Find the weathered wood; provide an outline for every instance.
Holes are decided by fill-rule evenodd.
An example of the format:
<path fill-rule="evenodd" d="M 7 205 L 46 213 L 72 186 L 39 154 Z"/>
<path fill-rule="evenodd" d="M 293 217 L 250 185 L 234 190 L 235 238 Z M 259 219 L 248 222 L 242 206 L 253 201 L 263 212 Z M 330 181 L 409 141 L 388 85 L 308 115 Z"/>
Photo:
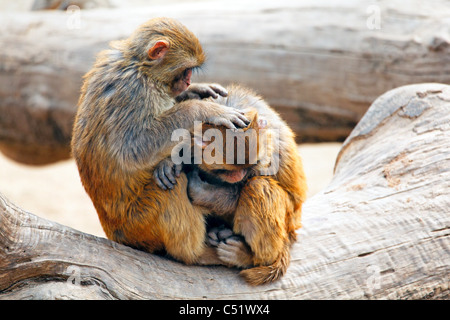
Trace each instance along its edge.
<path fill-rule="evenodd" d="M 88 10 L 64 12 L 0 13 L 0 137 L 0 149 L 16 160 L 27 163 L 48 163 L 70 156 L 69 144 L 73 119 L 83 74 L 91 67 L 96 53 L 106 48 L 109 41 L 127 37 L 140 24 L 155 16 L 168 16 L 178 19 L 199 36 L 208 54 L 209 60 L 196 79 L 222 83 L 239 82 L 254 89 L 266 98 L 287 120 L 297 134 L 299 141 L 332 141 L 344 139 L 377 96 L 390 89 L 409 83 L 430 82 L 450 83 L 450 61 L 449 8 L 444 0 L 433 1 L 433 6 L 421 0 L 402 1 L 398 0 L 364 1 L 286 1 L 251 0 L 247 1 L 209 1 L 173 3 L 145 8 Z"/>
<path fill-rule="evenodd" d="M 0 299 L 34 298 L 88 299 L 163 299 L 167 298 L 258 299 L 436 299 L 449 298 L 450 253 L 450 197 L 450 86 L 442 84 L 422 84 L 402 87 L 388 92 L 377 99 L 344 144 L 337 160 L 334 178 L 328 187 L 305 203 L 303 217 L 304 226 L 299 233 L 299 239 L 292 249 L 292 261 L 287 273 L 281 280 L 272 284 L 258 287 L 248 286 L 238 275 L 238 270 L 221 267 L 187 266 L 165 258 L 135 250 L 37 217 L 21 210 L 0 196 Z"/>

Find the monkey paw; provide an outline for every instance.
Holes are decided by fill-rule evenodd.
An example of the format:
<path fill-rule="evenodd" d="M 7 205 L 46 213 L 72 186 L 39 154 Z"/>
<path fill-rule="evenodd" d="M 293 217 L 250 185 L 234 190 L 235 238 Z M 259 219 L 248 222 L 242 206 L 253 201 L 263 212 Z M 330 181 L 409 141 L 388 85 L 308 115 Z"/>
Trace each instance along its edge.
<path fill-rule="evenodd" d="M 233 235 L 233 231 L 225 226 L 226 225 L 220 225 L 222 226 L 212 228 L 208 231 L 207 238 L 208 244 L 214 247 L 216 247 L 222 242 Z"/>
<path fill-rule="evenodd" d="M 219 95 L 225 97 L 228 95 L 227 90 L 218 84 L 195 83 L 190 85 L 186 90 L 176 97 L 176 101 L 179 102 L 192 99 L 197 99 L 199 100 L 211 97 L 217 99 Z"/>
<path fill-rule="evenodd" d="M 252 258 L 253 256 L 249 247 L 246 243 L 242 237 L 236 235 L 232 235 L 221 242 L 220 242 L 217 248 L 217 253 L 220 260 L 229 265 L 238 267 L 242 268 L 246 268 L 252 266 Z"/>
<path fill-rule="evenodd" d="M 248 126 L 250 122 L 244 115 L 244 111 L 222 105 L 219 105 L 221 109 L 221 114 L 206 118 L 206 123 L 208 123 L 217 126 L 223 126 L 227 128 L 227 129 L 231 129 L 235 130 L 238 128 L 244 128 Z"/>
<path fill-rule="evenodd" d="M 159 163 L 155 168 L 153 174 L 155 181 L 160 188 L 164 190 L 172 189 L 176 183 L 176 177 L 179 177 L 182 169 L 182 165 L 175 165 L 170 158 L 166 158 Z"/>

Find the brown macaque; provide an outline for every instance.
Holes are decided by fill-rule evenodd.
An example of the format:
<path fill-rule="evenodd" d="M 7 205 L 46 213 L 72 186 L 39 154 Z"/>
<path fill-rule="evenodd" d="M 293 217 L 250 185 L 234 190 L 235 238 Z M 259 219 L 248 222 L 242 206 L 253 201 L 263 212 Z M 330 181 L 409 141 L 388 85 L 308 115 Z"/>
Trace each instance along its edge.
<path fill-rule="evenodd" d="M 222 149 L 213 149 L 211 155 L 203 153 L 202 163 L 191 167 L 188 173 L 189 184 L 188 192 L 193 204 L 203 207 L 213 215 L 222 219 L 231 227 L 233 232 L 225 228 L 213 228 L 209 233 L 209 243 L 217 248 L 218 257 L 227 265 L 244 268 L 241 274 L 247 282 L 253 285 L 259 285 L 277 280 L 285 273 L 290 261 L 290 246 L 296 239 L 296 231 L 300 226 L 302 204 L 305 200 L 307 188 L 301 160 L 298 154 L 293 132 L 274 110 L 269 107 L 262 99 L 249 90 L 235 86 L 228 89 L 227 98 L 220 97 L 215 101 L 237 109 L 253 108 L 245 114 L 251 121 L 249 126 L 229 136 L 226 135 L 226 128 L 222 126 L 203 125 L 202 129 L 203 135 L 213 128 L 219 130 L 225 142 Z M 239 163 L 237 158 L 238 152 L 237 141 L 229 145 L 226 137 L 243 141 L 241 146 L 245 151 Z M 205 150 L 216 140 L 194 138 L 194 142 Z M 211 156 L 222 161 L 213 162 L 207 160 Z M 234 151 L 231 163 L 226 155 Z M 257 139 L 252 139 L 251 134 L 256 135 Z M 229 146 L 235 146 L 233 151 Z"/>
<path fill-rule="evenodd" d="M 200 96 L 213 92 L 212 96 L 226 95 L 226 91 L 216 85 L 190 85 L 192 71 L 203 64 L 205 56 L 199 41 L 189 30 L 176 20 L 165 18 L 157 18 L 149 21 L 141 26 L 127 39 L 111 43 L 111 49 L 100 52 L 92 69 L 85 75 L 73 130 L 72 151 L 78 167 L 81 180 L 95 207 L 106 236 L 115 241 L 150 252 L 164 251 L 174 258 L 189 264 L 219 264 L 215 250 L 206 244 L 205 210 L 191 203 L 187 194 L 187 178 L 185 173 L 177 171 L 170 159 L 171 151 L 177 142 L 171 141 L 171 134 L 176 129 L 192 130 L 195 121 L 236 129 L 245 127 L 249 122 L 240 110 L 218 104 L 210 100 L 186 99 L 191 93 Z M 171 190 L 162 190 L 154 180 L 156 166 L 163 169 L 164 176 L 180 174 Z"/>

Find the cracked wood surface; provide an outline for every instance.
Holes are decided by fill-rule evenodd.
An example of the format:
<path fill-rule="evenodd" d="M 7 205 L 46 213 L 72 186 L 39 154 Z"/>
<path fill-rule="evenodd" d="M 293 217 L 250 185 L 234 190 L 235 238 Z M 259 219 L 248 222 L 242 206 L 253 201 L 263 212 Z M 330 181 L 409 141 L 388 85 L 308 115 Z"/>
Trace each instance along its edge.
<path fill-rule="evenodd" d="M 330 185 L 305 203 L 303 213 L 303 227 L 299 232 L 299 238 L 292 248 L 292 261 L 287 273 L 279 282 L 259 287 L 249 287 L 238 275 L 238 270 L 221 267 L 188 266 L 162 257 L 135 250 L 102 238 L 95 237 L 35 216 L 20 209 L 0 196 L 0 299 L 176 299 L 185 298 L 204 299 L 449 299 L 450 249 L 450 157 L 450 86 L 442 84 L 420 84 L 402 87 L 388 92 L 377 99 L 344 144 L 336 164 L 334 177 Z"/>

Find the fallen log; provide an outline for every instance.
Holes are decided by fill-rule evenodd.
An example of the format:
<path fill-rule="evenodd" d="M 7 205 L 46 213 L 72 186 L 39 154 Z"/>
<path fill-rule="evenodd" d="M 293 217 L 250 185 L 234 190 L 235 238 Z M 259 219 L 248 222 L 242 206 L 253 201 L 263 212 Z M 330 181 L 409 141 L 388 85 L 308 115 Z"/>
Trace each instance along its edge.
<path fill-rule="evenodd" d="M 0 299 L 269 299 L 449 299 L 450 253 L 450 217 L 448 213 L 450 186 L 450 86 L 436 83 L 405 86 L 388 92 L 377 99 L 345 142 L 337 159 L 334 178 L 328 187 L 305 203 L 303 214 L 303 227 L 299 232 L 299 238 L 292 248 L 292 261 L 287 273 L 280 281 L 259 287 L 250 287 L 238 275 L 238 270 L 221 267 L 187 266 L 160 256 L 146 253 L 45 220 L 24 211 L 0 197 Z"/>
<path fill-rule="evenodd" d="M 340 141 L 344 140 L 375 98 L 390 89 L 410 83 L 431 82 L 450 83 L 450 42 L 448 12 L 445 0 L 433 1 L 433 7 L 419 0 L 403 1 L 357 1 L 270 1 L 252 0 L 248 1 L 209 1 L 207 7 L 203 1 L 182 2 L 141 8 L 79 10 L 12 13 L 0 13 L 0 134 L 0 150 L 17 161 L 32 164 L 45 164 L 69 157 L 71 130 L 83 74 L 89 70 L 97 53 L 107 47 L 110 41 L 127 37 L 140 24 L 153 17 L 166 16 L 178 19 L 199 36 L 209 57 L 207 65 L 197 76 L 197 80 L 226 84 L 237 82 L 254 89 L 282 114 L 297 134 L 299 141 Z"/>

